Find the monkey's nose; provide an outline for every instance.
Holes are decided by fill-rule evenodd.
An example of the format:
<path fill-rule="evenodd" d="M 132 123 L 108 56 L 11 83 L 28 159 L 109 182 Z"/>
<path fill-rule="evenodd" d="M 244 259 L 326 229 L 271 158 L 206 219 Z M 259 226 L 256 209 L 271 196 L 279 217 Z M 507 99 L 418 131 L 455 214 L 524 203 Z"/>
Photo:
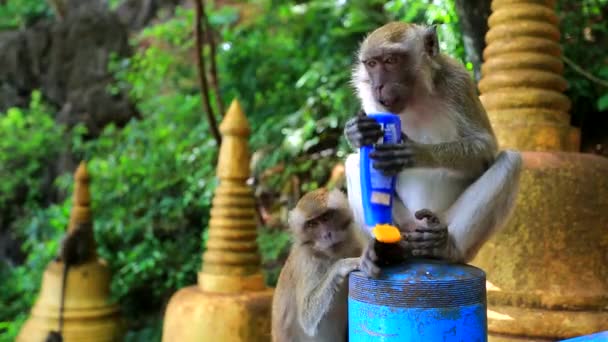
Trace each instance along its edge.
<path fill-rule="evenodd" d="M 382 105 L 386 107 L 390 107 L 396 102 L 396 98 L 394 97 L 385 96 L 381 96 L 379 100 L 379 101 Z"/>

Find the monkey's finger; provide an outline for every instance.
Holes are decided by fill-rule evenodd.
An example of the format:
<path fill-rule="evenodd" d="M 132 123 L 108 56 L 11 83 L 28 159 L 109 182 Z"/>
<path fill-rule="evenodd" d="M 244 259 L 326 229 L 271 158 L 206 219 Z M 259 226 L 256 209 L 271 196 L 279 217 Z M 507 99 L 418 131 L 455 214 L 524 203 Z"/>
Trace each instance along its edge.
<path fill-rule="evenodd" d="M 435 248 L 439 247 L 444 246 L 447 241 L 446 239 L 441 239 L 443 240 L 434 240 L 422 241 L 412 242 L 411 245 L 411 249 L 424 249 Z"/>
<path fill-rule="evenodd" d="M 360 130 L 364 130 L 369 129 L 382 131 L 381 125 L 375 120 L 373 118 L 367 117 L 357 117 L 351 124 L 357 126 Z"/>
<path fill-rule="evenodd" d="M 407 164 L 399 160 L 389 160 L 387 161 L 377 161 L 372 163 L 373 168 L 374 168 L 381 171 L 395 171 L 399 172 L 405 168 Z"/>
<path fill-rule="evenodd" d="M 380 170 L 383 175 L 388 176 L 395 176 L 399 174 L 404 168 L 400 166 L 398 167 L 390 168 L 382 170 Z"/>
<path fill-rule="evenodd" d="M 360 271 L 362 271 L 367 277 L 376 278 L 379 276 L 380 272 L 380 268 L 374 263 L 368 260 L 363 259 L 361 264 L 360 267 Z"/>
<path fill-rule="evenodd" d="M 378 123 L 373 119 L 365 117 L 359 117 L 350 120 L 346 122 L 345 129 L 349 131 L 371 131 L 378 132 L 382 133 L 382 129 Z"/>
<path fill-rule="evenodd" d="M 351 126 L 345 128 L 345 134 L 351 139 L 355 139 L 358 141 L 365 139 L 370 140 L 369 144 L 371 145 L 377 142 L 382 135 L 382 131 L 370 128 L 364 129 L 360 129 L 356 126 Z"/>
<path fill-rule="evenodd" d="M 430 222 L 436 224 L 440 222 L 439 219 L 435 213 L 428 209 L 420 209 L 422 210 L 418 210 L 415 214 L 416 219 L 420 220 L 425 219 Z"/>
<path fill-rule="evenodd" d="M 423 241 L 428 241 L 439 240 L 444 239 L 447 235 L 447 233 L 439 232 L 440 233 L 432 232 L 421 232 L 413 231 L 415 232 L 411 232 L 406 238 L 406 241 L 414 242 Z"/>
<path fill-rule="evenodd" d="M 406 144 L 399 143 L 397 144 L 379 144 L 373 147 L 375 148 L 374 153 L 378 155 L 384 155 L 382 154 L 393 155 L 413 155 L 414 152 L 413 147 Z"/>
<path fill-rule="evenodd" d="M 414 162 L 414 154 L 412 150 L 404 149 L 399 150 L 381 151 L 375 150 L 369 154 L 371 159 L 378 160 L 390 160 L 394 161 L 396 160 L 403 163 L 408 162 Z"/>
<path fill-rule="evenodd" d="M 414 256 L 433 256 L 434 254 L 432 250 L 430 249 L 413 249 L 411 253 Z"/>
<path fill-rule="evenodd" d="M 419 226 L 414 229 L 415 232 L 425 233 L 431 233 L 436 234 L 445 233 L 449 232 L 447 226 L 442 224 L 437 224 L 439 225 L 423 226 Z"/>

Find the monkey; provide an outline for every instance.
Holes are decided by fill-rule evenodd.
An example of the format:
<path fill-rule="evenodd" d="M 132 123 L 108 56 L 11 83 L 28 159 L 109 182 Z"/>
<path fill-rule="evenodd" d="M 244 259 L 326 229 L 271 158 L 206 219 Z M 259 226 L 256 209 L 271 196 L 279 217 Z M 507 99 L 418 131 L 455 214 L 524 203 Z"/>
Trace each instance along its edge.
<path fill-rule="evenodd" d="M 520 152 L 513 150 L 498 151 L 498 144 L 486 112 L 477 94 L 474 82 L 462 64 L 439 51 L 436 27 L 398 22 L 391 22 L 373 31 L 362 41 L 352 73 L 352 81 L 363 110 L 345 123 L 344 134 L 351 147 L 357 148 L 363 145 L 375 145 L 375 150 L 370 154 L 373 168 L 396 178 L 393 206 L 393 218 L 403 237 L 399 245 L 403 257 L 418 257 L 437 258 L 456 263 L 466 263 L 473 259 L 481 247 L 505 222 L 512 212 L 518 191 L 522 162 Z M 360 186 L 359 157 L 357 153 L 350 153 L 345 160 L 348 199 L 358 226 L 369 236 L 369 228 L 364 225 Z M 402 141 L 395 144 L 375 144 L 382 135 L 381 125 L 364 113 L 391 112 L 401 118 Z"/>
<path fill-rule="evenodd" d="M 337 188 L 329 191 L 325 188 L 320 188 L 304 195 L 289 213 L 288 222 L 293 241 L 289 255 L 280 273 L 273 297 L 271 334 L 273 342 L 296 342 L 309 341 L 324 342 L 347 341 L 347 285 L 344 280 L 350 272 L 365 268 L 368 274 L 378 275 L 379 271 L 373 252 L 364 253 L 360 258 L 364 240 L 354 225 L 352 214 L 345 195 Z"/>
<path fill-rule="evenodd" d="M 59 254 L 55 261 L 63 261 L 62 280 L 62 285 L 60 297 L 59 319 L 58 330 L 49 332 L 45 341 L 48 342 L 60 342 L 64 340 L 62 334 L 65 297 L 67 281 L 67 277 L 70 267 L 80 265 L 90 260 L 94 257 L 93 229 L 91 223 L 79 223 L 74 230 L 66 235 L 62 242 Z"/>

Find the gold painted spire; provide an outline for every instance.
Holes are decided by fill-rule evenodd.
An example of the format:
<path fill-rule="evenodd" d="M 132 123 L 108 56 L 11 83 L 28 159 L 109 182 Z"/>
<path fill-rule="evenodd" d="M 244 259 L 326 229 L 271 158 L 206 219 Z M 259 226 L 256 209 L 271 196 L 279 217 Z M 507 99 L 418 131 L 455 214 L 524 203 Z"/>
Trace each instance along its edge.
<path fill-rule="evenodd" d="M 260 267 L 260 258 L 256 244 L 257 226 L 255 215 L 255 202 L 252 189 L 245 183 L 250 176 L 249 162 L 250 158 L 248 146 L 250 127 L 238 101 L 234 99 L 220 127 L 220 131 L 223 136 L 218 159 L 217 174 L 220 180 L 213 199 L 209 227 L 209 238 L 203 258 L 202 272 L 199 273 L 199 284 L 205 291 L 216 292 L 238 292 L 244 289 L 259 290 L 265 288 Z"/>
<path fill-rule="evenodd" d="M 75 172 L 74 179 L 73 202 L 73 206 L 71 211 L 68 229 L 68 232 L 72 232 L 78 223 L 92 223 L 90 206 L 89 177 L 85 162 L 81 162 Z"/>

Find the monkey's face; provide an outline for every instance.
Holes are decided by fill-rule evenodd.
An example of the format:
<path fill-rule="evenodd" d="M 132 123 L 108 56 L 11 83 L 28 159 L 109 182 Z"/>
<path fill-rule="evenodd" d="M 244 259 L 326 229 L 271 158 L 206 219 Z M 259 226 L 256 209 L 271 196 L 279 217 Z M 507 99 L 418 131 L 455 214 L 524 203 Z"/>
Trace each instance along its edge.
<path fill-rule="evenodd" d="M 358 57 L 359 63 L 353 72 L 353 81 L 365 112 L 370 113 L 387 110 L 396 114 L 404 113 L 409 103 L 425 90 L 432 90 L 432 75 L 433 59 L 439 54 L 436 32 L 435 28 L 398 22 L 394 22 L 383 26 L 374 31 L 362 42 Z"/>
<path fill-rule="evenodd" d="M 366 71 L 367 72 L 372 95 L 376 102 L 393 113 L 398 113 L 405 109 L 411 92 L 410 85 L 414 84 L 415 80 L 415 75 L 411 63 L 411 59 L 408 53 L 403 51 L 383 51 L 368 58 L 362 61 Z"/>
<path fill-rule="evenodd" d="M 348 238 L 348 230 L 351 223 L 351 216 L 339 210 L 329 210 L 316 217 L 305 222 L 298 235 L 304 244 L 309 244 L 317 252 L 328 255 L 332 255 L 334 251 L 337 251 Z"/>

